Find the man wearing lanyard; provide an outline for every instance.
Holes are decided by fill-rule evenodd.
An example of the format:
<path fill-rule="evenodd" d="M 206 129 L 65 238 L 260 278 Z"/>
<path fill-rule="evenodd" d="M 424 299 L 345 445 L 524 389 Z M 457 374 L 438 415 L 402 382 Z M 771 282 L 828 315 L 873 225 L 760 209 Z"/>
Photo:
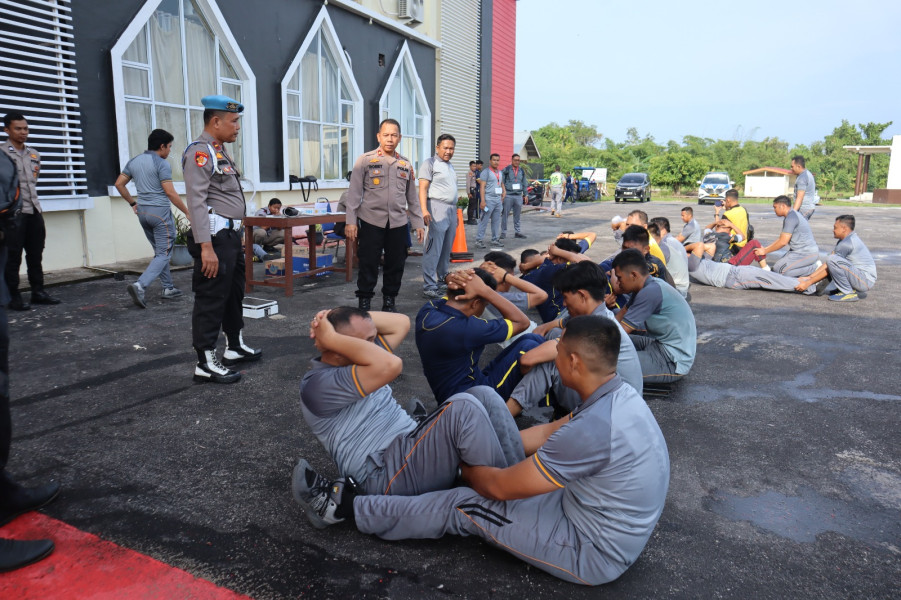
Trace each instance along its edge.
<path fill-rule="evenodd" d="M 489 156 L 489 169 L 483 170 L 479 178 L 479 182 L 481 193 L 481 202 L 480 206 L 483 212 L 478 228 L 476 239 L 476 245 L 483 250 L 487 246 L 482 242 L 489 219 L 491 223 L 491 247 L 503 247 L 503 243 L 498 238 L 499 223 L 506 192 L 503 185 L 503 177 L 499 169 L 499 154 L 494 153 Z"/>
<path fill-rule="evenodd" d="M 437 139 L 435 155 L 423 161 L 419 176 L 419 196 L 424 222 L 428 229 L 422 264 L 423 274 L 423 293 L 426 298 L 435 299 L 443 297 L 443 290 L 439 289 L 439 282 L 443 283 L 449 270 L 451 249 L 453 244 L 457 227 L 457 186 L 456 175 L 453 165 L 449 162 L 453 156 L 455 147 L 455 138 L 449 134 L 442 134 Z"/>
<path fill-rule="evenodd" d="M 239 118 L 244 109 L 243 104 L 225 96 L 218 95 L 202 97 L 204 130 L 199 137 L 186 148 L 182 160 L 188 209 L 190 213 L 191 231 L 188 236 L 188 249 L 195 261 L 192 282 L 195 299 L 192 317 L 193 344 L 198 357 L 193 380 L 201 382 L 234 383 L 241 379 L 241 374 L 226 367 L 239 363 L 259 360 L 263 351 L 246 346 L 242 338 L 245 276 L 244 252 L 242 246 L 241 223 L 246 211 L 245 201 L 236 166 L 225 150 L 224 143 L 235 143 L 240 129 Z M 225 332 L 228 343 L 221 363 L 216 356 L 216 345 L 221 329 Z"/>
<path fill-rule="evenodd" d="M 503 204 L 500 239 L 505 239 L 508 215 L 512 210 L 515 234 L 514 238 L 527 238 L 520 230 L 520 220 L 523 203 L 523 193 L 526 188 L 526 179 L 524 171 L 520 167 L 520 158 L 519 154 L 513 154 L 511 164 L 504 168 L 502 175 L 506 195 Z"/>

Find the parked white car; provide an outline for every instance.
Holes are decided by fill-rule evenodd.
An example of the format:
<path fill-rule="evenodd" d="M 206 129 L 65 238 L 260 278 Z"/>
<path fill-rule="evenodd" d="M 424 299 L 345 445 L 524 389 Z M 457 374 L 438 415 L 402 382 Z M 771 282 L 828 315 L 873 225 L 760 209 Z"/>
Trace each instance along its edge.
<path fill-rule="evenodd" d="M 709 203 L 714 203 L 718 200 L 723 200 L 725 196 L 725 192 L 734 187 L 734 181 L 730 180 L 728 172 L 708 172 L 701 181 L 698 181 L 699 188 L 698 193 L 698 204 L 701 205 Z"/>

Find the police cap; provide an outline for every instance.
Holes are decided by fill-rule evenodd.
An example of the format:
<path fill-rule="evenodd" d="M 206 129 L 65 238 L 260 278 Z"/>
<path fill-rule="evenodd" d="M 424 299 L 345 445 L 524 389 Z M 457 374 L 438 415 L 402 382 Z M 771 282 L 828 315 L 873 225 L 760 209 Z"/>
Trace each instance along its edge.
<path fill-rule="evenodd" d="M 244 109 L 244 105 L 237 101 L 229 97 L 222 95 L 210 95 L 202 98 L 201 103 L 206 109 L 236 113 L 242 113 Z"/>

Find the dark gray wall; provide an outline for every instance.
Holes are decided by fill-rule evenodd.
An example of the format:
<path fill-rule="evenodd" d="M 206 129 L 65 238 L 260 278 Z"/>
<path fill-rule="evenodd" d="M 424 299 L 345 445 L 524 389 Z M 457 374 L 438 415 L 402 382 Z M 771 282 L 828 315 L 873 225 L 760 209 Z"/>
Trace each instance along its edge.
<path fill-rule="evenodd" d="M 282 110 L 280 96 L 280 83 L 322 6 L 320 0 L 267 0 L 264 4 L 241 0 L 218 0 L 218 5 L 231 31 L 256 77 L 258 106 L 246 110 L 257 110 L 260 181 L 281 181 L 285 179 L 282 156 Z M 143 5 L 143 0 L 120 0 L 116 2 L 73 2 L 77 65 L 89 195 L 106 195 L 126 157 L 119 158 L 114 104 L 110 50 Z M 376 146 L 375 135 L 378 122 L 378 101 L 405 37 L 337 7 L 329 6 L 328 11 L 340 41 L 351 57 L 354 76 L 364 98 L 364 150 Z M 422 82 L 433 118 L 435 114 L 435 50 L 410 39 L 410 51 Z M 385 54 L 385 66 L 379 67 L 378 54 Z"/>

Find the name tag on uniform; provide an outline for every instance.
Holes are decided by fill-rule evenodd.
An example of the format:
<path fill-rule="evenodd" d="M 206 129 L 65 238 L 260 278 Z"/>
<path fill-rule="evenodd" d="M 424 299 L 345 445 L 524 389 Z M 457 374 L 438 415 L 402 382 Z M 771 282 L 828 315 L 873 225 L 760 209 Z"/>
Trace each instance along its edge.
<path fill-rule="evenodd" d="M 503 190 L 502 189 L 501 187 L 495 187 L 494 190 L 494 194 L 497 195 L 502 195 Z"/>
<path fill-rule="evenodd" d="M 517 183 L 513 183 L 515 184 L 512 184 L 512 190 L 517 191 L 521 189 L 521 184 Z"/>

